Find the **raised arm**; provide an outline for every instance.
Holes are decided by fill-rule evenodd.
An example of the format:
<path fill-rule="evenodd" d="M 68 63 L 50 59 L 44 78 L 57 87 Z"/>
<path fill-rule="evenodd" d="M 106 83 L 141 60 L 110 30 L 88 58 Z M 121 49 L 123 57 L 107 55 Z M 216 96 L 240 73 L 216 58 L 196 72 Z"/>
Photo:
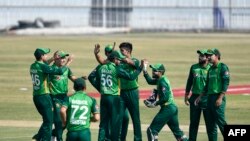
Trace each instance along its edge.
<path fill-rule="evenodd" d="M 157 84 L 157 80 L 152 78 L 147 72 L 148 71 L 143 71 L 145 80 L 146 80 L 149 85 L 156 85 Z"/>
<path fill-rule="evenodd" d="M 44 73 L 49 74 L 62 75 L 65 70 L 66 72 L 67 68 L 64 66 L 60 68 L 54 68 L 46 64 L 41 64 L 41 69 L 42 69 Z"/>
<path fill-rule="evenodd" d="M 157 80 L 152 78 L 153 77 L 150 77 L 147 71 L 147 67 L 149 62 L 145 59 L 143 59 L 142 61 L 141 59 L 141 64 L 143 68 L 143 71 L 144 77 L 149 85 L 156 85 L 157 84 Z"/>
<path fill-rule="evenodd" d="M 69 55 L 69 56 L 66 63 L 65 62 L 65 66 L 69 66 L 72 62 L 74 57 L 74 55 Z"/>
<path fill-rule="evenodd" d="M 136 69 L 138 66 L 137 62 L 135 62 L 139 60 L 135 60 L 130 58 L 124 58 L 122 61 L 128 64 L 134 68 Z"/>
<path fill-rule="evenodd" d="M 133 80 L 137 79 L 142 70 L 142 68 L 140 67 L 134 71 L 135 72 L 130 73 L 126 71 L 122 68 L 118 66 L 117 67 L 118 77 L 121 78 L 123 78 L 129 80 Z"/>
<path fill-rule="evenodd" d="M 46 61 L 47 64 L 50 64 L 55 61 L 55 60 L 60 58 L 58 54 L 57 55 L 58 51 L 56 51 L 53 56 Z"/>
<path fill-rule="evenodd" d="M 106 60 L 102 57 L 101 56 L 99 53 L 100 53 L 100 45 L 98 44 L 96 44 L 94 49 L 94 53 L 95 57 L 99 64 L 105 64 L 106 62 Z"/>

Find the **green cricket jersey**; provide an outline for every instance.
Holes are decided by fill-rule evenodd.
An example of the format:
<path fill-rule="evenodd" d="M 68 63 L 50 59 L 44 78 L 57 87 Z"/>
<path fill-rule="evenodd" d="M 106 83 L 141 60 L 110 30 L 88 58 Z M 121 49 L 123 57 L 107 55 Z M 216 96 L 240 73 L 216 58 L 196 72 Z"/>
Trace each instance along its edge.
<path fill-rule="evenodd" d="M 119 95 L 119 91 L 118 93 L 119 87 L 119 80 L 117 74 L 118 76 L 116 69 L 116 65 L 114 63 L 108 62 L 107 64 L 100 66 L 100 67 L 97 71 L 99 78 L 98 80 L 100 81 L 100 93 L 103 94 L 115 95 Z"/>
<path fill-rule="evenodd" d="M 159 99 L 156 104 L 156 105 L 160 105 L 163 106 L 161 105 L 171 104 L 175 104 L 174 101 L 174 99 L 172 89 L 170 85 L 170 82 L 166 76 L 163 76 L 158 80 L 157 85 L 157 89 L 159 97 Z"/>
<path fill-rule="evenodd" d="M 69 101 L 63 105 L 66 107 L 67 107 L 67 130 L 70 131 L 77 131 L 85 129 L 90 127 L 91 114 L 94 113 L 99 113 L 99 108 L 97 104 L 95 99 L 87 95 L 86 92 L 82 91 L 78 91 L 73 94 L 73 95 L 69 97 Z"/>
<path fill-rule="evenodd" d="M 69 78 L 74 75 L 73 74 L 71 70 L 69 69 L 71 68 L 65 67 L 66 69 L 63 73 L 62 75 L 49 75 L 49 81 L 50 91 L 52 95 L 63 94 L 67 94 L 68 92 L 68 78 Z M 51 66 L 56 69 L 60 68 L 54 64 Z"/>
<path fill-rule="evenodd" d="M 227 65 L 223 63 L 219 62 L 216 66 L 211 66 L 211 67 L 208 72 L 208 76 L 207 85 L 205 87 L 205 93 L 208 94 L 216 94 L 225 93 L 227 90 L 229 85 L 230 79 L 229 70 Z"/>
<path fill-rule="evenodd" d="M 35 61 L 30 67 L 30 74 L 32 79 L 33 87 L 33 95 L 39 95 L 46 94 L 50 93 L 48 83 L 48 75 L 51 74 L 56 74 L 61 75 L 65 69 L 64 67 L 62 68 L 53 68 L 50 66 L 41 61 Z"/>
<path fill-rule="evenodd" d="M 134 89 L 139 87 L 138 80 L 138 78 L 137 78 L 133 80 L 129 80 L 121 78 L 120 81 L 121 82 L 120 86 L 121 90 L 127 90 Z M 139 60 L 135 58 L 131 58 L 135 65 L 135 67 L 133 67 L 130 65 L 125 63 L 121 63 L 121 68 L 128 72 L 133 72 L 137 69 L 135 68 L 139 68 L 140 62 Z"/>
<path fill-rule="evenodd" d="M 114 63 L 110 62 L 109 62 L 106 64 L 97 66 L 95 70 L 91 72 L 91 73 L 88 78 L 90 82 L 101 94 L 118 95 L 119 95 L 119 90 L 120 80 L 121 78 L 129 80 L 133 80 L 137 78 L 141 71 L 141 70 L 140 66 L 136 71 L 130 73 L 125 71 L 120 65 L 116 66 Z"/>
<path fill-rule="evenodd" d="M 190 69 L 189 74 L 187 81 L 186 89 L 186 93 L 189 93 L 192 88 L 192 94 L 201 94 L 203 93 L 207 78 L 207 74 L 209 69 L 211 66 L 209 63 L 206 67 L 204 67 L 198 63 L 193 65 L 192 65 Z"/>
<path fill-rule="evenodd" d="M 146 80 L 148 83 L 149 84 L 153 85 L 157 85 L 157 92 L 159 99 L 156 103 L 156 105 L 165 106 L 163 105 L 175 104 L 172 90 L 170 83 L 170 82 L 167 77 L 163 75 L 162 77 L 157 80 L 156 79 L 152 79 L 147 72 L 146 74 L 145 72 L 144 76 Z"/>

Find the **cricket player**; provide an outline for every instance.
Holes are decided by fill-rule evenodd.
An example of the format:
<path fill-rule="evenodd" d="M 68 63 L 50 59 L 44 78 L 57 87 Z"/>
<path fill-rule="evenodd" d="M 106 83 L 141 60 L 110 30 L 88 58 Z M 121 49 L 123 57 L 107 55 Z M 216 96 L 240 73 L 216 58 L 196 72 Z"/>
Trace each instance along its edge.
<path fill-rule="evenodd" d="M 208 51 L 205 49 L 203 50 L 197 50 L 198 55 L 198 63 L 192 65 L 190 69 L 186 85 L 185 95 L 185 99 L 184 100 L 186 105 L 190 105 L 190 117 L 189 136 L 189 141 L 196 141 L 199 125 L 201 113 L 202 111 L 203 113 L 204 118 L 205 122 L 207 128 L 208 124 L 208 119 L 207 119 L 209 116 L 207 110 L 207 98 L 208 97 L 204 96 L 197 106 L 196 104 L 195 106 L 195 101 L 198 96 L 201 95 L 204 89 L 206 83 L 208 71 L 211 65 L 208 62 L 208 60 L 205 53 Z M 213 135 L 217 137 L 217 132 Z M 191 89 L 192 91 L 191 95 L 190 93 Z M 215 131 L 217 131 L 216 128 Z"/>
<path fill-rule="evenodd" d="M 164 75 L 165 71 L 165 66 L 164 68 L 163 64 L 159 64 L 149 65 L 152 69 L 152 76 L 153 78 L 150 77 L 146 70 L 146 61 L 144 61 L 143 66 L 143 68 L 144 76 L 148 84 L 153 85 L 157 85 L 157 92 L 158 102 L 157 100 L 153 101 L 145 100 L 144 102 L 147 107 L 152 108 L 153 108 L 159 105 L 161 107 L 160 110 L 154 118 L 147 130 L 147 135 L 148 141 L 158 141 L 158 134 L 164 126 L 166 123 L 170 129 L 173 133 L 177 141 L 186 141 L 188 140 L 181 129 L 179 128 L 178 113 L 178 108 L 174 101 L 174 98 L 171 86 L 170 87 L 170 82 L 167 77 L 168 76 Z M 166 139 L 161 139 L 164 140 L 168 140 Z"/>
<path fill-rule="evenodd" d="M 63 140 L 62 136 L 63 132 L 62 122 L 60 114 L 60 111 L 62 104 L 68 101 L 68 95 L 67 97 L 68 89 L 68 79 L 69 79 L 73 82 L 76 78 L 69 67 L 66 67 L 66 69 L 63 73 L 62 75 L 49 75 L 49 83 L 51 94 L 52 101 L 54 110 L 54 122 L 55 128 L 52 133 L 52 136 L 55 136 L 57 140 L 57 141 L 61 141 Z M 54 60 L 54 65 L 53 63 L 52 68 L 60 68 L 64 66 L 68 66 L 72 61 L 72 56 L 71 56 L 63 51 L 57 51 L 54 53 L 57 59 Z"/>
<path fill-rule="evenodd" d="M 127 107 L 123 115 L 122 122 L 121 137 L 120 135 L 121 141 L 125 141 L 126 139 L 127 134 L 128 130 L 129 118 L 128 108 L 127 110 Z M 102 65 L 107 63 L 108 61 L 108 59 L 103 59 L 100 55 L 100 46 L 101 45 L 97 44 L 96 43 L 94 53 L 97 61 L 101 64 L 102 64 Z M 115 42 L 113 46 L 111 45 L 106 45 L 104 50 L 106 57 L 108 57 L 112 51 L 113 51 L 115 47 Z M 121 63 L 126 61 L 127 62 L 131 62 L 134 63 L 131 61 L 127 61 L 129 59 L 128 56 L 124 56 L 127 58 L 122 59 Z M 108 127 L 106 132 L 106 137 L 107 139 L 111 138 L 107 136 L 108 134 L 109 136 L 109 131 L 110 127 Z M 123 111 L 125 107 L 124 107 L 125 105 L 123 104 L 121 108 L 122 108 Z M 119 85 L 121 89 L 121 85 L 125 84 L 126 86 L 126 83 L 122 83 Z M 135 65 L 133 64 L 132 64 L 133 66 Z"/>
<path fill-rule="evenodd" d="M 131 117 L 133 123 L 134 135 L 134 141 L 142 141 L 141 124 L 140 118 L 139 101 L 139 90 L 138 77 L 132 80 L 129 80 L 125 78 L 121 78 L 120 80 L 121 92 L 120 92 L 122 107 L 122 114 L 127 114 L 126 110 L 128 110 Z M 139 60 L 132 56 L 133 45 L 128 42 L 124 42 L 119 45 L 120 51 L 126 58 L 127 59 L 124 59 L 120 65 L 124 70 L 130 73 L 132 73 L 138 69 L 140 64 Z M 126 138 L 128 126 L 129 121 L 126 121 L 126 118 L 123 118 L 123 125 L 121 133 L 121 141 L 126 141 Z"/>
<path fill-rule="evenodd" d="M 43 121 L 41 126 L 38 132 L 32 139 L 38 140 L 41 141 L 50 141 L 51 137 L 52 128 L 53 120 L 53 108 L 52 101 L 50 96 L 50 92 L 48 82 L 48 75 L 61 75 L 66 69 L 65 67 L 57 68 L 50 67 L 46 62 L 47 62 L 47 55 L 50 51 L 50 49 L 46 48 L 37 48 L 34 53 L 36 60 L 30 67 L 30 74 L 32 79 L 33 89 L 33 98 L 34 106 L 35 104 L 37 110 L 42 117 Z"/>
<path fill-rule="evenodd" d="M 121 117 L 121 103 L 119 93 L 119 85 L 120 78 L 125 78 L 131 80 L 135 79 L 140 74 L 141 70 L 141 68 L 140 68 L 133 73 L 128 73 L 119 66 L 120 60 L 124 59 L 125 57 L 120 52 L 116 51 L 112 51 L 112 52 L 108 57 L 109 62 L 103 65 L 98 65 L 96 69 L 92 71 L 88 78 L 93 86 L 101 93 L 101 100 L 100 104 L 101 110 L 101 118 L 100 122 L 99 129 L 98 141 L 102 141 L 107 140 L 104 138 L 108 135 L 105 135 L 105 128 L 106 130 L 109 123 L 111 124 L 110 134 L 110 137 L 111 141 L 116 141 L 120 140 Z"/>
<path fill-rule="evenodd" d="M 87 95 L 86 90 L 86 83 L 84 79 L 82 78 L 78 78 L 74 80 L 74 87 L 75 93 L 69 97 L 69 101 L 63 104 L 61 108 L 61 113 L 63 124 L 67 129 L 66 141 L 91 141 L 91 137 L 90 124 L 91 121 L 94 122 L 98 121 L 100 119 L 99 108 L 95 99 Z"/>
<path fill-rule="evenodd" d="M 225 115 L 226 99 L 225 95 L 227 91 L 229 85 L 230 79 L 229 69 L 227 65 L 221 62 L 220 61 L 221 57 L 221 53 L 218 49 L 214 48 L 215 49 L 208 49 L 206 53 L 207 56 L 209 61 L 212 65 L 208 72 L 208 74 L 207 81 L 205 86 L 204 91 L 195 101 L 195 105 L 196 103 L 198 105 L 201 101 L 202 97 L 207 95 L 208 96 L 207 101 L 207 105 L 208 115 L 207 119 L 209 120 L 209 123 L 207 127 L 208 136 L 212 136 L 215 134 L 215 130 L 216 126 L 218 126 L 224 138 L 224 126 L 228 124 L 227 123 L 225 119 Z M 214 138 L 209 138 L 209 141 L 217 141 L 217 136 Z"/>

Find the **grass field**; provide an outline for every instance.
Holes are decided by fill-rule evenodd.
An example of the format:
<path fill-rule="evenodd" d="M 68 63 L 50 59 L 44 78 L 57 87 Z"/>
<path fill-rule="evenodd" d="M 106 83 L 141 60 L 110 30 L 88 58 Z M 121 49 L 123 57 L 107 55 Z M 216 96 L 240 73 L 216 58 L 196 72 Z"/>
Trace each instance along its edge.
<path fill-rule="evenodd" d="M 41 121 L 40 117 L 33 105 L 32 97 L 31 80 L 29 74 L 29 66 L 35 59 L 33 55 L 34 51 L 37 47 L 46 47 L 51 48 L 52 52 L 58 50 L 62 50 L 75 55 L 74 60 L 70 67 L 76 76 L 88 75 L 97 64 L 93 54 L 94 44 L 99 43 L 103 46 L 107 44 L 113 44 L 114 40 L 117 44 L 117 48 L 120 43 L 124 41 L 128 41 L 134 44 L 133 54 L 136 58 L 141 59 L 146 58 L 151 63 L 163 63 L 167 69 L 166 73 L 170 80 L 173 88 L 184 88 L 190 66 L 198 60 L 196 49 L 217 48 L 222 52 L 222 61 L 228 65 L 230 70 L 231 80 L 230 85 L 234 85 L 249 84 L 250 72 L 250 39 L 250 35 L 246 34 L 188 34 L 152 33 L 150 34 L 129 34 L 101 35 L 95 36 L 91 35 L 81 36 L 37 36 L 33 37 L 27 36 L 0 36 L 0 81 L 1 94 L 0 97 L 0 121 L 14 120 L 15 121 Z M 248 95 L 227 95 L 227 106 L 226 113 L 228 124 L 250 124 L 250 106 L 249 102 L 250 98 Z M 25 141 L 30 140 L 31 136 L 37 132 L 38 127 L 33 127 L 29 124 L 22 127 L 13 125 L 7 127 L 0 124 L 0 141 Z M 180 124 L 185 125 L 189 125 L 189 108 L 183 104 L 183 97 L 177 97 L 176 101 L 179 107 L 179 114 Z M 157 110 L 147 109 L 141 104 L 140 108 L 142 124 L 146 125 L 150 123 Z M 173 136 L 170 132 L 162 131 L 160 135 L 160 140 L 174 140 Z M 147 85 L 142 75 L 139 76 L 140 89 L 152 89 L 152 86 Z M 207 141 L 206 133 L 200 132 L 198 141 Z M 98 129 L 93 129 L 92 134 L 93 140 L 96 140 Z M 96 92 L 94 88 L 88 83 L 87 92 Z M 133 137 L 133 132 L 129 130 L 128 141 L 131 141 Z M 145 130 L 143 132 L 143 139 L 146 140 Z M 204 125 L 203 118 L 200 123 Z M 73 88 L 71 82 L 69 88 Z M 221 135 L 218 139 L 222 140 Z"/>

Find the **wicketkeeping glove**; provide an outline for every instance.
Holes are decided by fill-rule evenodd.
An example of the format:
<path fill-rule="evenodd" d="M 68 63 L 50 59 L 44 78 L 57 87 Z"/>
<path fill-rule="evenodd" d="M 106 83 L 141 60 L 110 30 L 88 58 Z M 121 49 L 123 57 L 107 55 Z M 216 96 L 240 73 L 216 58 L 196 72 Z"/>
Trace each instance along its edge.
<path fill-rule="evenodd" d="M 152 108 L 156 107 L 155 103 L 156 105 L 157 93 L 157 89 L 153 89 L 152 93 L 145 101 L 144 99 L 144 103 L 147 107 Z"/>
<path fill-rule="evenodd" d="M 151 94 L 146 100 L 154 102 L 152 101 L 156 101 L 157 95 L 157 89 L 153 89 L 152 93 Z"/>
<path fill-rule="evenodd" d="M 146 99 L 147 100 L 144 100 L 145 107 L 146 106 L 149 108 L 155 108 L 156 106 L 156 101 L 150 101 Z"/>

